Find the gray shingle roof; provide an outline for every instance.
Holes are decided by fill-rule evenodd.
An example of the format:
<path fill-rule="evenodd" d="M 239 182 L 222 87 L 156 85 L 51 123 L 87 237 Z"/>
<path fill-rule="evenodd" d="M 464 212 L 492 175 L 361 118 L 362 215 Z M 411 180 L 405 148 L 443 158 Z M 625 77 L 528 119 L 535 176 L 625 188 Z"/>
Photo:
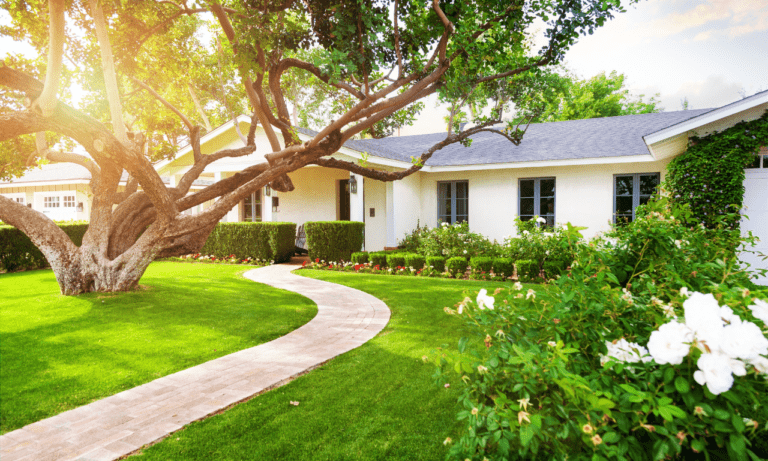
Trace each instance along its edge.
<path fill-rule="evenodd" d="M 713 109 L 694 110 L 633 115 L 533 124 L 529 127 L 519 147 L 514 145 L 500 135 L 486 132 L 475 135 L 471 147 L 465 147 L 458 143 L 450 145 L 437 152 L 425 164 L 431 166 L 483 165 L 487 164 L 632 156 L 649 154 L 643 136 L 708 112 Z M 388 159 L 410 162 L 411 156 L 418 157 L 423 152 L 445 138 L 445 133 L 430 134 L 347 141 L 344 147 Z M 312 135 L 317 133 L 307 129 L 298 129 L 305 134 Z"/>

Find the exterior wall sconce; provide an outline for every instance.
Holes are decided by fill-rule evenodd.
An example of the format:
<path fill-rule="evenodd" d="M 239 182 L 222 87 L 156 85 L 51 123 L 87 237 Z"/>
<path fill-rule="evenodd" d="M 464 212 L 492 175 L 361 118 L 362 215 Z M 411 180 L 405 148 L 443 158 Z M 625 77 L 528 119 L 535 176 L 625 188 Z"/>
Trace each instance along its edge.
<path fill-rule="evenodd" d="M 349 184 L 350 189 L 350 193 L 355 194 L 357 194 L 357 183 L 356 176 L 354 175 L 350 175 Z"/>
<path fill-rule="evenodd" d="M 76 207 L 76 212 L 83 212 L 84 208 L 83 203 L 81 202 L 79 202 Z"/>
<path fill-rule="evenodd" d="M 265 196 L 267 196 L 267 197 L 271 195 L 271 187 L 268 185 L 266 185 L 265 188 Z"/>
<path fill-rule="evenodd" d="M 278 212 L 279 202 L 279 197 L 272 197 L 272 211 L 274 212 Z"/>

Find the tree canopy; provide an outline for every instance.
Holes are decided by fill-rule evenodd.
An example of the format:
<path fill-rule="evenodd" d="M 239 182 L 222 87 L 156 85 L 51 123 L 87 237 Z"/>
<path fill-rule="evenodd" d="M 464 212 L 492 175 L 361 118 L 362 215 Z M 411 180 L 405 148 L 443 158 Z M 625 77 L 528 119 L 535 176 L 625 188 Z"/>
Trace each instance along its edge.
<path fill-rule="evenodd" d="M 65 293 L 132 288 L 150 261 L 159 255 L 181 254 L 200 247 L 216 222 L 247 195 L 266 185 L 284 192 L 294 189 L 288 173 L 311 164 L 346 170 L 382 181 L 397 180 L 419 171 L 431 156 L 450 143 L 467 142 L 474 133 L 492 131 L 519 145 L 526 123 L 509 123 L 502 129 L 497 128 L 505 104 L 524 106 L 541 83 L 542 68 L 558 63 L 580 35 L 592 33 L 623 8 L 620 0 L 305 0 L 153 1 L 47 0 L 12 0 L 3 4 L 12 21 L 0 33 L 30 44 L 40 53 L 36 59 L 13 56 L 0 67 L 0 130 L 2 177 L 14 176 L 38 159 L 79 164 L 91 171 L 93 199 L 90 228 L 79 249 L 44 215 L 0 197 L 0 218 L 24 231 L 47 256 Z M 412 119 L 421 99 L 436 93 L 459 108 L 468 98 L 495 93 L 500 103 L 470 129 L 450 133 L 403 171 L 383 171 L 329 157 L 346 141 L 364 133 L 379 136 Z M 253 154 L 255 130 L 262 130 L 272 147 L 264 162 L 189 195 L 191 183 L 216 159 Z M 301 107 L 305 88 L 322 89 L 334 110 L 314 138 L 302 144 L 296 135 L 288 101 Z M 251 132 L 243 135 L 244 147 L 205 155 L 200 152 L 200 132 L 246 111 L 252 114 Z M 171 155 L 182 140 L 191 143 L 195 162 L 174 188 L 165 185 L 152 166 L 151 160 Z M 531 51 L 529 29 L 536 19 L 544 20 L 546 45 Z M 84 96 L 75 102 L 67 94 L 70 80 L 82 87 Z M 182 211 L 212 200 L 214 204 L 196 216 L 183 215 Z M 124 171 L 130 178 L 123 189 L 119 182 Z M 70 151 L 73 142 L 88 155 Z"/>

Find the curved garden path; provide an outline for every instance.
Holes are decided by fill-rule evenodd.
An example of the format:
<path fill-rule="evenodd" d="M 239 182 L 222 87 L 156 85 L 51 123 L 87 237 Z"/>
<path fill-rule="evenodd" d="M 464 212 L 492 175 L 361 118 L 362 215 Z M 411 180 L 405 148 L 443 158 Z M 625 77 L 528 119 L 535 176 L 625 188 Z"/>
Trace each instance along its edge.
<path fill-rule="evenodd" d="M 290 265 L 274 265 L 245 272 L 245 278 L 304 295 L 318 304 L 318 313 L 310 322 L 286 335 L 267 343 L 237 352 L 161 378 L 115 395 L 34 423 L 0 436 L 0 457 L 1 461 L 90 460 L 114 460 L 160 439 L 194 421 L 199 420 L 259 393 L 281 385 L 334 357 L 360 346 L 375 336 L 389 321 L 390 311 L 382 301 L 364 292 L 343 286 L 290 274 L 297 267 Z"/>

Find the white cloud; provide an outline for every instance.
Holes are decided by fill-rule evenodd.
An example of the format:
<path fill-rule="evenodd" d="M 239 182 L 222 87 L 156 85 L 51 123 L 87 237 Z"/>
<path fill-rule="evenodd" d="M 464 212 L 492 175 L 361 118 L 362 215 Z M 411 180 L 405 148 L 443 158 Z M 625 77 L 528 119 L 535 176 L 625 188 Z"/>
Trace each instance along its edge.
<path fill-rule="evenodd" d="M 698 0 L 698 4 L 686 10 L 673 12 L 652 22 L 643 33 L 658 37 L 666 37 L 708 25 L 713 26 L 724 22 L 721 27 L 699 32 L 694 38 L 695 41 L 707 40 L 717 36 L 724 36 L 732 38 L 760 31 L 768 30 L 768 0 Z"/>
<path fill-rule="evenodd" d="M 722 75 L 709 75 L 704 80 L 688 81 L 681 84 L 678 90 L 673 93 L 662 93 L 660 98 L 666 111 L 674 111 L 681 110 L 681 102 L 685 97 L 688 100 L 690 109 L 716 108 L 733 102 L 741 98 L 740 91 L 744 88 L 740 83 L 727 81 L 726 77 Z"/>

